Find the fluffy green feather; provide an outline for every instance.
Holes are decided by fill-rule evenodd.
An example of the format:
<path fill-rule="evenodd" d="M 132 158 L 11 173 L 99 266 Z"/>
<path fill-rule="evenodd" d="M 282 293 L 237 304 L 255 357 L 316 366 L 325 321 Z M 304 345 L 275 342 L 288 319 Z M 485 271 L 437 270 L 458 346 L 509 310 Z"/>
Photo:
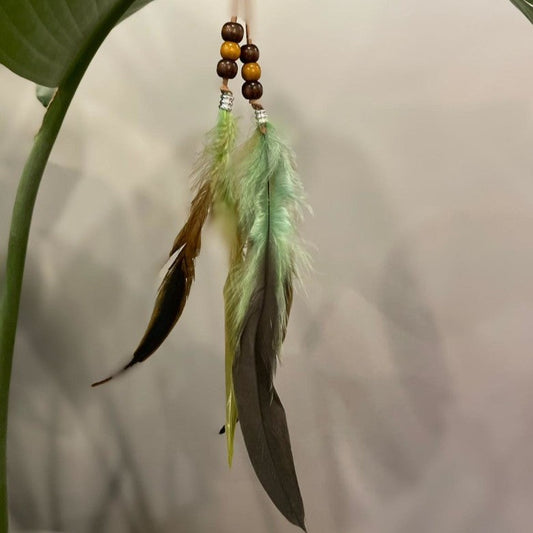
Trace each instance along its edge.
<path fill-rule="evenodd" d="M 239 334 L 252 295 L 256 285 L 257 272 L 260 270 L 269 238 L 271 239 L 276 260 L 277 298 L 280 311 L 280 322 L 277 326 L 283 330 L 286 326 L 286 292 L 285 282 L 297 274 L 298 265 L 306 264 L 306 255 L 300 243 L 296 226 L 301 219 L 303 208 L 305 204 L 302 185 L 295 171 L 292 153 L 280 138 L 272 125 L 268 122 L 266 134 L 256 131 L 252 137 L 241 149 L 235 163 L 237 169 L 233 197 L 238 199 L 238 229 L 240 237 L 236 245 L 240 247 L 234 255 L 225 291 L 228 311 L 231 318 L 230 323 L 234 341 Z"/>
<path fill-rule="evenodd" d="M 213 215 L 222 229 L 230 250 L 230 274 L 228 280 L 230 279 L 233 265 L 237 263 L 241 255 L 241 247 L 238 229 L 237 203 L 236 196 L 238 192 L 235 186 L 234 168 L 229 166 L 229 157 L 235 154 L 229 152 L 233 149 L 236 128 L 234 119 L 221 114 L 232 115 L 221 110 L 219 117 L 219 124 L 225 119 L 224 129 L 231 129 L 232 133 L 226 137 L 232 139 L 231 147 L 227 146 L 224 152 L 226 159 L 224 163 L 225 172 L 220 172 L 213 190 Z M 233 357 L 233 350 L 231 342 L 232 336 L 232 317 L 226 306 L 225 313 L 225 358 L 226 402 L 226 418 L 225 431 L 227 440 L 228 460 L 230 467 L 232 463 L 234 434 L 238 416 L 234 397 L 231 373 Z M 227 280 L 224 293 L 226 294 Z"/>
<path fill-rule="evenodd" d="M 294 169 L 291 151 L 280 139 L 272 125 L 267 124 L 256 132 L 237 157 L 236 170 L 238 229 L 239 236 L 225 290 L 227 330 L 227 348 L 226 373 L 229 387 L 228 406 L 228 429 L 234 431 L 237 410 L 249 456 L 260 481 L 274 503 L 289 520 L 305 529 L 303 507 L 293 462 L 284 409 L 273 386 L 273 376 L 285 333 L 292 300 L 292 284 L 297 271 L 296 265 L 304 255 L 300 248 L 296 225 L 300 221 L 303 202 L 303 189 Z M 233 434 L 228 437 L 228 451 L 231 455 Z"/>
<path fill-rule="evenodd" d="M 193 175 L 196 189 L 199 190 L 205 182 L 209 184 L 215 201 L 232 204 L 229 175 L 228 171 L 231 157 L 235 145 L 237 129 L 236 120 L 232 112 L 221 109 L 218 109 L 217 123 L 215 127 L 207 133 L 204 149 L 198 159 L 193 170 Z"/>
<path fill-rule="evenodd" d="M 292 153 L 280 139 L 272 125 L 267 124 L 267 134 L 256 131 L 252 137 L 240 150 L 233 163 L 234 170 L 227 175 L 231 177 L 226 183 L 226 208 L 228 235 L 232 237 L 230 269 L 224 290 L 226 325 L 226 430 L 229 465 L 232 461 L 234 434 L 238 416 L 233 385 L 232 369 L 239 336 L 242 331 L 243 321 L 256 283 L 256 274 L 260 266 L 266 245 L 267 232 L 265 226 L 269 217 L 269 205 L 262 200 L 271 182 L 270 201 L 273 215 L 270 221 L 278 258 L 277 278 L 279 282 L 280 319 L 279 328 L 285 329 L 289 309 L 284 310 L 286 299 L 290 303 L 292 292 L 287 290 L 290 295 L 283 295 L 282 286 L 290 287 L 296 263 L 306 257 L 298 243 L 295 224 L 299 221 L 304 200 L 302 186 L 294 171 Z M 244 247 L 253 242 L 254 246 L 250 248 L 244 261 Z"/>

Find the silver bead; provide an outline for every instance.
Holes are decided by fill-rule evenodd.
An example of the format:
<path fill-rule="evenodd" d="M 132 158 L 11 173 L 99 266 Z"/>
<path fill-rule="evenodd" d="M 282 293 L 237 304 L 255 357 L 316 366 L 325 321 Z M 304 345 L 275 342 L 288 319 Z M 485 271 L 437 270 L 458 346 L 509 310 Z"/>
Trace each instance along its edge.
<path fill-rule="evenodd" d="M 231 112 L 233 107 L 234 97 L 232 93 L 230 92 L 222 92 L 220 98 L 219 109 Z"/>
<path fill-rule="evenodd" d="M 258 125 L 262 125 L 267 123 L 268 121 L 268 116 L 265 110 L 263 109 L 255 109 L 255 118 Z"/>

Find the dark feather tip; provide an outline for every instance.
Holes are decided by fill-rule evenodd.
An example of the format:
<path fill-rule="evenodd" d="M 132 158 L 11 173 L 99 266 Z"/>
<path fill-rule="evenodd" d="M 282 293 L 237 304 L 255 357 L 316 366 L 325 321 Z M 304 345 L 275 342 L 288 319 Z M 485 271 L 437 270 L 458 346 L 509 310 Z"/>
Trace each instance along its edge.
<path fill-rule="evenodd" d="M 241 428 L 248 454 L 259 481 L 278 510 L 291 522 L 305 531 L 305 512 L 293 460 L 289 434 L 285 411 L 278 395 L 272 384 L 272 377 L 282 332 L 275 330 L 271 325 L 279 323 L 277 302 L 275 296 L 275 284 L 272 279 L 274 268 L 266 268 L 265 281 L 256 292 L 249 305 L 239 343 L 239 355 L 233 362 L 232 375 Z"/>
<path fill-rule="evenodd" d="M 130 362 L 121 369 L 108 377 L 102 380 L 96 382 L 91 385 L 91 387 L 96 387 L 104 384 L 110 381 L 119 376 L 125 372 L 134 365 L 140 362 L 133 359 Z"/>
<path fill-rule="evenodd" d="M 219 431 L 219 433 L 217 434 L 221 435 L 225 434 L 226 430 L 226 426 L 224 424 Z"/>
<path fill-rule="evenodd" d="M 109 377 L 104 379 L 93 383 L 92 382 L 91 387 L 96 387 L 104 384 L 112 380 L 113 379 L 113 375 Z"/>

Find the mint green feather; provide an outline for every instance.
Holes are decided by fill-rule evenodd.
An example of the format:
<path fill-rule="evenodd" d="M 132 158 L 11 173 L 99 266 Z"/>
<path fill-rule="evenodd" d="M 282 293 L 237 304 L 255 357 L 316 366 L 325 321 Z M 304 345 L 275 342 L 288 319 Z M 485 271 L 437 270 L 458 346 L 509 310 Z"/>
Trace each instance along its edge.
<path fill-rule="evenodd" d="M 229 412 L 229 429 L 234 430 L 237 412 L 250 459 L 260 481 L 274 503 L 287 519 L 305 529 L 303 506 L 293 461 L 284 409 L 273 385 L 273 377 L 285 334 L 291 305 L 293 280 L 298 274 L 298 265 L 304 257 L 297 230 L 304 204 L 303 189 L 295 171 L 291 151 L 281 140 L 272 125 L 268 123 L 257 130 L 236 157 L 234 174 L 238 237 L 225 290 L 227 330 L 227 346 L 226 375 L 230 388 L 228 405 L 235 408 Z"/>
<path fill-rule="evenodd" d="M 228 461 L 230 465 L 232 461 L 234 434 L 238 416 L 233 385 L 232 369 L 237 345 L 245 316 L 256 282 L 256 275 L 263 257 L 268 233 L 266 229 L 268 203 L 261 201 L 270 182 L 272 186 L 270 203 L 272 234 L 275 240 L 278 263 L 277 277 L 279 289 L 277 296 L 280 308 L 278 329 L 285 330 L 293 291 L 284 291 L 283 286 L 291 286 L 292 277 L 296 274 L 296 265 L 306 257 L 298 241 L 296 224 L 300 219 L 304 203 L 303 188 L 295 172 L 292 153 L 280 139 L 272 125 L 268 124 L 266 135 L 257 130 L 249 141 L 241 147 L 233 163 L 234 170 L 228 174 L 226 198 L 231 199 L 227 204 L 233 207 L 230 226 L 234 229 L 228 233 L 232 236 L 230 269 L 224 290 L 226 325 L 226 431 L 228 449 Z M 245 258 L 244 247 L 249 247 Z"/>
<path fill-rule="evenodd" d="M 283 143 L 272 125 L 268 122 L 266 135 L 257 130 L 249 141 L 241 148 L 234 164 L 237 167 L 233 197 L 237 197 L 238 223 L 240 253 L 235 256 L 227 283 L 226 292 L 232 327 L 237 333 L 241 327 L 256 284 L 257 273 L 261 268 L 269 238 L 271 239 L 277 263 L 276 272 L 278 290 L 277 299 L 280 310 L 280 322 L 277 327 L 283 330 L 286 326 L 286 308 L 284 283 L 298 274 L 298 269 L 307 263 L 307 258 L 299 239 L 297 226 L 301 219 L 305 203 L 303 188 L 295 170 L 292 151 Z M 243 253 L 246 246 L 246 258 Z"/>

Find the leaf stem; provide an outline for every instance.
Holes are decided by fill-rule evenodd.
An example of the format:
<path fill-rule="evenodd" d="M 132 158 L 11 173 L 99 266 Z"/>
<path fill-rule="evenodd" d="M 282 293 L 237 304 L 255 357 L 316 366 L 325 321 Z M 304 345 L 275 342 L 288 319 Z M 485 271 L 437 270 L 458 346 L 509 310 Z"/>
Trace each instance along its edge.
<path fill-rule="evenodd" d="M 122 0 L 110 12 L 90 37 L 78 56 L 77 60 L 61 84 L 44 117 L 42 125 L 35 139 L 34 144 L 23 170 L 17 192 L 12 215 L 5 274 L 2 284 L 0 303 L 0 533 L 8 533 L 7 468 L 7 431 L 9 390 L 24 268 L 32 215 L 41 179 L 50 154 L 74 94 L 89 64 L 103 41 L 133 2 L 133 0 Z"/>
<path fill-rule="evenodd" d="M 0 519 L 0 532 L 7 533 L 8 529 L 6 456 L 8 403 L 13 354 L 18 317 L 23 274 L 32 214 L 40 182 L 49 156 L 75 90 L 73 86 L 70 91 L 63 88 L 57 93 L 45 116 L 40 130 L 35 139 L 34 144 L 23 171 L 18 188 L 12 215 L 5 274 L 0 303 Z"/>

